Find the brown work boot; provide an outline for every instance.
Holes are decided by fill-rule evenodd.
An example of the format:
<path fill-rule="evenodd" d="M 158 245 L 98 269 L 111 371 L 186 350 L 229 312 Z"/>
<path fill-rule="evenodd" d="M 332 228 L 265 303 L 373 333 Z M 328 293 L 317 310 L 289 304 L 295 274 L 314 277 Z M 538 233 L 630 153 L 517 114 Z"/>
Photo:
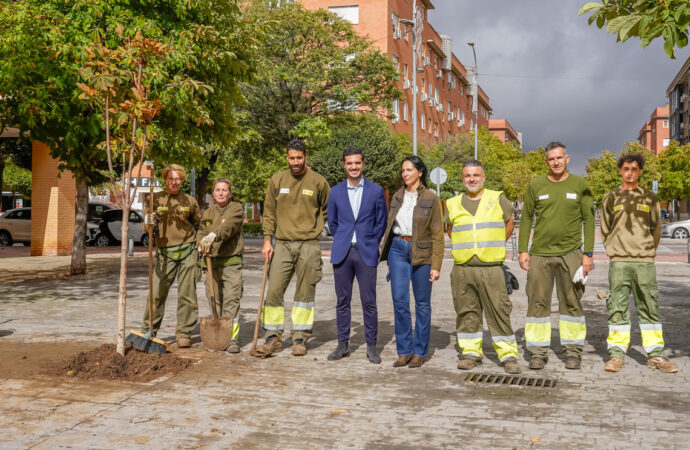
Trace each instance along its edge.
<path fill-rule="evenodd" d="M 240 346 L 237 339 L 232 339 L 229 344 L 225 351 L 228 353 L 240 353 Z"/>
<path fill-rule="evenodd" d="M 503 367 L 505 372 L 509 374 L 520 374 L 521 372 L 517 359 L 513 358 L 507 358 L 502 364 Z"/>
<path fill-rule="evenodd" d="M 177 339 L 177 347 L 180 348 L 190 348 L 191 346 L 191 342 L 190 338 L 186 337 L 180 337 L 178 338 Z"/>
<path fill-rule="evenodd" d="M 464 358 L 459 360 L 457 364 L 457 368 L 463 370 L 470 370 L 483 363 L 482 362 L 481 359 L 468 358 Z"/>
<path fill-rule="evenodd" d="M 529 365 L 529 369 L 534 370 L 539 370 L 544 369 L 547 362 L 547 360 L 543 358 L 534 356 L 530 359 Z"/>
<path fill-rule="evenodd" d="M 565 364 L 565 368 L 568 369 L 575 370 L 579 370 L 581 367 L 581 358 L 576 356 L 567 356 L 566 359 Z"/>
<path fill-rule="evenodd" d="M 283 351 L 282 341 L 279 337 L 274 335 L 275 336 L 270 336 L 266 339 L 265 343 L 256 348 L 255 356 L 260 357 L 267 357 L 275 353 Z"/>
<path fill-rule="evenodd" d="M 400 355 L 397 359 L 393 364 L 393 367 L 400 367 L 407 366 L 412 358 L 412 355 Z"/>
<path fill-rule="evenodd" d="M 302 339 L 295 339 L 293 343 L 292 350 L 292 355 L 295 356 L 303 356 L 307 354 L 307 350 L 305 341 Z"/>
<path fill-rule="evenodd" d="M 648 360 L 647 367 L 651 369 L 657 369 L 661 372 L 666 373 L 675 373 L 679 371 L 676 363 L 672 362 L 665 358 L 657 356 L 658 357 L 649 357 Z"/>
<path fill-rule="evenodd" d="M 426 358 L 418 356 L 413 356 L 409 362 L 408 367 L 413 368 L 418 368 L 422 366 L 426 361 Z"/>
<path fill-rule="evenodd" d="M 610 372 L 619 372 L 624 365 L 624 361 L 622 358 L 612 357 L 606 364 L 604 370 Z"/>

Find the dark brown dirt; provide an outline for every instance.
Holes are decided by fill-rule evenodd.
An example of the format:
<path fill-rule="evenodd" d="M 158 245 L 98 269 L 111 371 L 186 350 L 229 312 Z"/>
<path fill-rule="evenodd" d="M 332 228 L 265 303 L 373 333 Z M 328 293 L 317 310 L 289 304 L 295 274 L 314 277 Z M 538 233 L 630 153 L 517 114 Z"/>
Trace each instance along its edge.
<path fill-rule="evenodd" d="M 149 354 L 140 352 L 130 347 L 126 350 L 124 358 L 117 353 L 113 344 L 104 344 L 92 350 L 80 353 L 75 357 L 67 362 L 63 362 L 52 368 L 50 372 L 51 375 L 80 378 L 85 379 L 98 379 L 132 381 L 149 381 L 167 375 L 172 375 L 180 372 L 192 365 L 193 360 L 181 358 L 174 354 Z"/>

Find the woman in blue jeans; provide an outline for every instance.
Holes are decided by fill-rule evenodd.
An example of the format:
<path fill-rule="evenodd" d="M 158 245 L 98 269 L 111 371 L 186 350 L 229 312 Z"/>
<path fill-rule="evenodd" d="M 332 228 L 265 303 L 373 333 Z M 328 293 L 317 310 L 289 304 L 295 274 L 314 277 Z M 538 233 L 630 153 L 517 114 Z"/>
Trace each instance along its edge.
<path fill-rule="evenodd" d="M 443 220 L 440 200 L 434 193 L 426 188 L 427 168 L 418 156 L 408 156 L 403 161 L 401 168 L 401 175 L 404 185 L 392 198 L 389 211 L 387 229 L 382 242 L 381 260 L 388 260 L 394 309 L 396 342 L 398 357 L 393 366 L 421 367 L 428 357 L 431 311 L 430 299 L 432 283 L 438 279 L 444 252 Z M 415 325 L 413 333 L 410 305 L 410 281 L 415 301 Z"/>

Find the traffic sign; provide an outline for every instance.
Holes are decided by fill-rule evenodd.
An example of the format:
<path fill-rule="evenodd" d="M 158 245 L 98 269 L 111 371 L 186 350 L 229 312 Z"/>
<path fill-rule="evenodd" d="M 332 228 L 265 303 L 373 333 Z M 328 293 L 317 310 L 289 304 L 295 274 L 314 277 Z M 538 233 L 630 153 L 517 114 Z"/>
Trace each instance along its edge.
<path fill-rule="evenodd" d="M 440 167 L 435 167 L 437 168 L 432 169 L 430 173 L 430 178 L 433 183 L 438 186 L 439 186 L 446 182 L 448 177 L 447 173 L 444 169 Z"/>

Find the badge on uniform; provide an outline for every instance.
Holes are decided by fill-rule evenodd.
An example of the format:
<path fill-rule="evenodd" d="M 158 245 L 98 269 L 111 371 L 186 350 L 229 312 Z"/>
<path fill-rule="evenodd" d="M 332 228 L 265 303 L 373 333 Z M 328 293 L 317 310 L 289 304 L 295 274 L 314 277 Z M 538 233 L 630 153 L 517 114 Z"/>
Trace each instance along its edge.
<path fill-rule="evenodd" d="M 280 188 L 280 189 L 279 193 L 282 194 L 288 194 L 290 193 L 290 189 L 288 188 Z"/>
<path fill-rule="evenodd" d="M 624 205 L 622 204 L 618 204 L 620 205 L 615 205 L 613 209 L 615 211 L 619 211 L 623 209 L 624 207 Z"/>
<path fill-rule="evenodd" d="M 543 194 L 545 195 L 541 195 L 537 198 L 540 200 L 550 199 L 549 198 L 549 194 Z"/>
<path fill-rule="evenodd" d="M 577 199 L 577 194 L 575 193 L 566 193 L 566 198 L 569 199 Z"/>
<path fill-rule="evenodd" d="M 180 209 L 185 212 L 189 212 L 190 211 L 190 207 L 186 206 L 188 207 L 181 207 Z"/>
<path fill-rule="evenodd" d="M 637 210 L 649 213 L 650 209 L 649 205 L 641 204 L 637 204 Z"/>
<path fill-rule="evenodd" d="M 162 212 L 168 211 L 168 207 L 162 206 L 160 206 L 156 208 L 157 211 Z"/>
<path fill-rule="evenodd" d="M 311 196 L 313 195 L 313 191 L 312 190 L 305 189 L 301 191 L 303 195 Z"/>

